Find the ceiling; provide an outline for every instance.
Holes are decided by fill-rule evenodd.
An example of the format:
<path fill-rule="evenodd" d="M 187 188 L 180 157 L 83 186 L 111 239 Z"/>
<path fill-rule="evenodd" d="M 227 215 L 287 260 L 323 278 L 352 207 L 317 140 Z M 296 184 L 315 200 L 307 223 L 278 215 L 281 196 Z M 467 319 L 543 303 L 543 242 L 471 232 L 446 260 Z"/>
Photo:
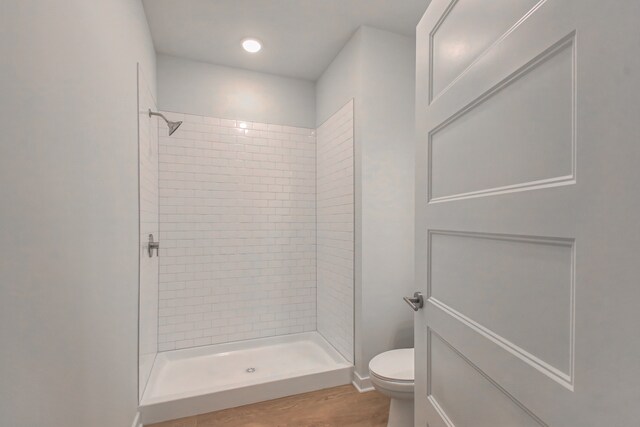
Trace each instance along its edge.
<path fill-rule="evenodd" d="M 367 25 L 412 37 L 415 35 L 415 28 L 430 0 L 180 0 L 143 0 L 144 6 L 157 52 L 205 62 L 315 81 L 319 77 L 359 26 Z M 256 54 L 249 54 L 241 49 L 241 40 L 247 37 L 254 37 L 263 41 L 263 50 Z"/>

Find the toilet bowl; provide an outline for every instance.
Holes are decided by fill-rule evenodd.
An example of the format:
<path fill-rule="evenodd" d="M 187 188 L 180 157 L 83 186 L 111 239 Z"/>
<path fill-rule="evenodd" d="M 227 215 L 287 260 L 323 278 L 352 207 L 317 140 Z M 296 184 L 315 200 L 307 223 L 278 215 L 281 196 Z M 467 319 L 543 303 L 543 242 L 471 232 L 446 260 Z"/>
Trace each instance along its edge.
<path fill-rule="evenodd" d="M 376 356 L 370 361 L 369 366 L 370 378 L 375 389 L 386 396 L 390 397 L 391 401 L 387 427 L 412 427 L 414 423 L 414 348 L 387 351 Z"/>

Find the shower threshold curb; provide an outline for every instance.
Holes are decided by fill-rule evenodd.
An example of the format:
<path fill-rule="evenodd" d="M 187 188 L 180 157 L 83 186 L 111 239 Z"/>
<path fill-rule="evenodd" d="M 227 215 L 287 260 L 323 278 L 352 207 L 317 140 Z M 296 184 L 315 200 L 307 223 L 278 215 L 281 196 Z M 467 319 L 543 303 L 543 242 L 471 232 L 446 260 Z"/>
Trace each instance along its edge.
<path fill-rule="evenodd" d="M 273 379 L 262 377 L 255 383 L 247 381 L 230 385 L 226 388 L 212 385 L 211 389 L 164 396 L 145 396 L 149 390 L 145 391 L 139 410 L 143 424 L 149 424 L 191 416 L 279 398 L 352 383 L 353 366 L 348 362 L 316 332 L 312 332 L 262 339 L 252 340 L 218 346 L 214 345 L 192 349 L 161 353 L 158 356 L 161 361 L 163 357 L 170 362 L 191 355 L 198 357 L 207 354 L 207 349 L 216 353 L 234 348 L 238 351 L 278 344 L 298 343 L 304 341 L 311 341 L 335 361 L 334 365 L 310 370 L 273 375 Z M 247 367 L 246 375 L 253 375 L 256 370 L 252 367 Z"/>

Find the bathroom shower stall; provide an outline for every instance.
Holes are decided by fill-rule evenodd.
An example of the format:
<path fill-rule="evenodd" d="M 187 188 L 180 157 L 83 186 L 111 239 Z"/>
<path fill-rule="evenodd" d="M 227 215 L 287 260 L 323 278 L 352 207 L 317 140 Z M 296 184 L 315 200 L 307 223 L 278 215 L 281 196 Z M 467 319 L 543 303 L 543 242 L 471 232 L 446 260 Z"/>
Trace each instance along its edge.
<path fill-rule="evenodd" d="M 182 122 L 178 130 L 169 128 L 163 119 L 147 113 L 158 109 L 139 69 L 140 227 L 140 408 L 143 421 L 149 423 L 350 383 L 354 360 L 354 185 L 353 100 L 316 129 L 243 121 L 241 117 L 219 118 L 160 110 L 169 122 Z"/>

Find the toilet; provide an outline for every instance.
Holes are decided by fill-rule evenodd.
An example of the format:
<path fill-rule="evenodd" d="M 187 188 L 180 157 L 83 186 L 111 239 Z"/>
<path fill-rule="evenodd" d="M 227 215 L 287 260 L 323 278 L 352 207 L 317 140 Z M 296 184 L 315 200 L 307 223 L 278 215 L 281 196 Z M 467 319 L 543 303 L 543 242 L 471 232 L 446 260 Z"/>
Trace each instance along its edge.
<path fill-rule="evenodd" d="M 388 351 L 377 355 L 369 363 L 370 378 L 375 389 L 391 399 L 388 423 L 387 427 L 412 427 L 414 423 L 414 348 L 407 348 Z"/>

